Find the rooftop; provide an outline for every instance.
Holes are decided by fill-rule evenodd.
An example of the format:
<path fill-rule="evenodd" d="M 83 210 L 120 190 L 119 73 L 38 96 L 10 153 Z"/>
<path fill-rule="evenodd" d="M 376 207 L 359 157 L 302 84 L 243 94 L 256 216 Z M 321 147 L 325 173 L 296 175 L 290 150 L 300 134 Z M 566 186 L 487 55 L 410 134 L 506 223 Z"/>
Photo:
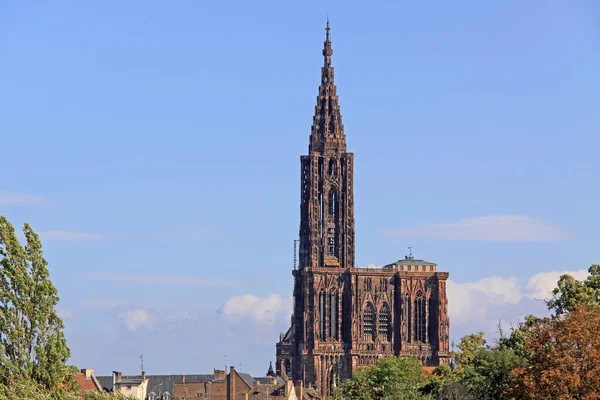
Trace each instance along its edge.
<path fill-rule="evenodd" d="M 384 266 L 384 268 L 393 268 L 397 265 L 418 265 L 433 266 L 437 266 L 437 264 L 432 262 L 406 257 L 405 259 L 401 259 L 393 263 Z"/>

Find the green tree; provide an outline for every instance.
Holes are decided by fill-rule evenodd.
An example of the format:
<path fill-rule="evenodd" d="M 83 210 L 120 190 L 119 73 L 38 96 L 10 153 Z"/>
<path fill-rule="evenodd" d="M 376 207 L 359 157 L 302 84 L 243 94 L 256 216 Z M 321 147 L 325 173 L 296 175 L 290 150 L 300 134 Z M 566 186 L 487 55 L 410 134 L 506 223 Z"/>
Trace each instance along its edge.
<path fill-rule="evenodd" d="M 0 385 L 9 386 L 20 380 L 37 382 L 43 389 L 58 389 L 65 384 L 69 370 L 65 364 L 70 354 L 63 332 L 63 323 L 57 314 L 55 308 L 59 300 L 57 290 L 50 280 L 46 261 L 43 257 L 42 246 L 37 234 L 26 223 L 23 229 L 26 245 L 22 246 L 19 242 L 14 228 L 5 217 L 0 216 Z"/>
<path fill-rule="evenodd" d="M 580 281 L 571 276 L 566 274 L 561 276 L 556 287 L 552 293 L 552 297 L 546 302 L 548 309 L 558 316 L 574 310 L 579 306 L 594 307 L 600 306 L 600 264 L 593 264 L 588 269 L 589 275 L 584 281 Z"/>
<path fill-rule="evenodd" d="M 345 381 L 334 396 L 339 399 L 371 400 L 382 399 L 415 400 L 432 398 L 422 393 L 424 387 L 427 381 L 424 376 L 420 361 L 413 357 L 387 357 L 379 360 L 376 365 L 359 369 L 352 378 Z"/>
<path fill-rule="evenodd" d="M 479 332 L 462 337 L 457 347 L 458 347 L 459 351 L 455 353 L 455 357 L 456 361 L 459 365 L 468 365 L 473 359 L 479 350 L 484 349 L 487 343 L 484 336 L 484 332 Z"/>
<path fill-rule="evenodd" d="M 511 375 L 512 370 L 525 364 L 524 350 L 515 350 L 523 347 L 526 334 L 526 324 L 521 324 L 517 329 L 513 329 L 511 336 L 507 338 L 502 336 L 493 346 L 487 345 L 483 332 L 464 336 L 458 345 L 459 351 L 454 354 L 458 364 L 458 368 L 445 376 L 437 390 L 438 398 L 452 398 L 460 395 L 467 396 L 466 393 L 473 398 L 481 400 L 494 400 L 501 399 L 506 390 L 512 386 L 514 380 Z M 441 393 L 446 397 L 440 397 Z"/>

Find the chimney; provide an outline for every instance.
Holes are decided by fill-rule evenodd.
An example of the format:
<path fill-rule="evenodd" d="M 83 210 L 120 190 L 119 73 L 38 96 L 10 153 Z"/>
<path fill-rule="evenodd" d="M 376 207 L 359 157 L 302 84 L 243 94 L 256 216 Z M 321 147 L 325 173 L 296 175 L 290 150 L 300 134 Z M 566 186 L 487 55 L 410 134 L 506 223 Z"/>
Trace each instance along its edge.
<path fill-rule="evenodd" d="M 235 375 L 235 370 L 234 366 L 230 366 L 230 369 L 229 374 L 227 377 L 227 396 L 228 394 L 227 400 L 236 400 L 237 394 L 236 396 L 235 380 L 236 382 Z"/>
<path fill-rule="evenodd" d="M 146 372 L 144 371 L 142 371 L 141 378 L 142 378 L 142 382 L 146 381 Z"/>
<path fill-rule="evenodd" d="M 213 379 L 216 380 L 225 379 L 225 370 L 222 370 L 214 369 L 214 375 Z"/>
<path fill-rule="evenodd" d="M 94 374 L 94 370 L 92 369 L 81 369 L 81 373 L 84 374 L 85 378 L 85 379 L 90 380 L 93 374 Z"/>
<path fill-rule="evenodd" d="M 122 373 L 117 371 L 113 371 L 113 392 L 116 392 L 116 384 L 122 381 Z"/>
<path fill-rule="evenodd" d="M 182 375 L 181 380 L 182 383 L 185 383 L 185 375 Z"/>

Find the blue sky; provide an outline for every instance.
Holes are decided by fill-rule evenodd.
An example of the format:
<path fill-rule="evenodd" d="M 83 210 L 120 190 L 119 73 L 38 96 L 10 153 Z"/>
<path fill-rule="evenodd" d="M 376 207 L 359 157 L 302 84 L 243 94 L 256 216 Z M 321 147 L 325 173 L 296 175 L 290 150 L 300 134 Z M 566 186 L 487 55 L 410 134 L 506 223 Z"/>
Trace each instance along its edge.
<path fill-rule="evenodd" d="M 357 263 L 382 265 L 403 257 L 411 245 L 417 257 L 436 262 L 451 274 L 452 336 L 492 327 L 499 318 L 513 322 L 529 312 L 542 312 L 539 294 L 563 271 L 580 271 L 599 259 L 597 162 L 600 92 L 600 4 L 594 1 L 520 1 L 490 2 L 458 1 L 432 4 L 393 1 L 211 2 L 138 1 L 2 2 L 0 9 L 0 144 L 1 151 L 0 212 L 20 227 L 26 220 L 41 234 L 54 281 L 61 294 L 60 306 L 75 364 L 104 374 L 116 369 L 135 374 L 143 352 L 148 373 L 204 373 L 227 362 L 257 375 L 264 373 L 274 355 L 274 343 L 289 321 L 293 240 L 299 227 L 299 156 L 306 153 L 319 80 L 326 13 L 331 19 L 336 79 L 349 150 L 355 153 L 355 180 Z"/>

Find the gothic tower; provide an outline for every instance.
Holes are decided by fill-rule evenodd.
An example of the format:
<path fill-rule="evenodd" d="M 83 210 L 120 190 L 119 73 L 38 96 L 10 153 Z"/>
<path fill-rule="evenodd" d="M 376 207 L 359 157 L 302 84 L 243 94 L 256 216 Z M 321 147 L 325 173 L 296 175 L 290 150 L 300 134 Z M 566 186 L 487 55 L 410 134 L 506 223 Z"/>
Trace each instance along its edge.
<path fill-rule="evenodd" d="M 336 384 L 339 379 L 350 376 L 351 370 L 344 356 L 348 338 L 343 335 L 346 325 L 343 300 L 345 287 L 344 271 L 354 266 L 353 154 L 346 152 L 346 142 L 331 60 L 333 52 L 331 44 L 329 22 L 327 22 L 323 52 L 324 64 L 321 70 L 321 80 L 309 143 L 308 155 L 301 156 L 301 185 L 299 269 L 295 272 L 293 336 L 292 342 L 293 378 L 315 386 L 322 391 Z"/>
<path fill-rule="evenodd" d="M 334 267 L 347 268 L 354 266 L 354 224 L 353 201 L 353 153 L 346 153 L 346 139 L 342 122 L 336 87 L 334 83 L 334 70 L 331 64 L 332 52 L 329 23 L 327 23 L 323 53 L 324 65 L 321 70 L 321 81 L 310 138 L 308 155 L 301 157 L 301 213 L 300 236 L 300 268 L 321 267 Z"/>
<path fill-rule="evenodd" d="M 308 155 L 301 156 L 301 191 L 298 268 L 294 270 L 294 302 L 291 326 L 287 333 L 281 335 L 276 347 L 276 374 L 292 379 L 316 390 L 322 398 L 326 398 L 340 381 L 350 377 L 358 367 L 376 363 L 378 358 L 393 355 L 417 357 L 424 365 L 431 366 L 447 363 L 449 356 L 449 320 L 447 310 L 446 283 L 449 273 L 437 271 L 437 264 L 415 259 L 411 255 L 380 268 L 360 268 L 355 265 L 355 240 L 353 186 L 353 154 L 346 151 L 346 141 L 331 61 L 332 53 L 329 22 L 327 22 L 323 52 L 324 62 L 309 142 Z"/>

